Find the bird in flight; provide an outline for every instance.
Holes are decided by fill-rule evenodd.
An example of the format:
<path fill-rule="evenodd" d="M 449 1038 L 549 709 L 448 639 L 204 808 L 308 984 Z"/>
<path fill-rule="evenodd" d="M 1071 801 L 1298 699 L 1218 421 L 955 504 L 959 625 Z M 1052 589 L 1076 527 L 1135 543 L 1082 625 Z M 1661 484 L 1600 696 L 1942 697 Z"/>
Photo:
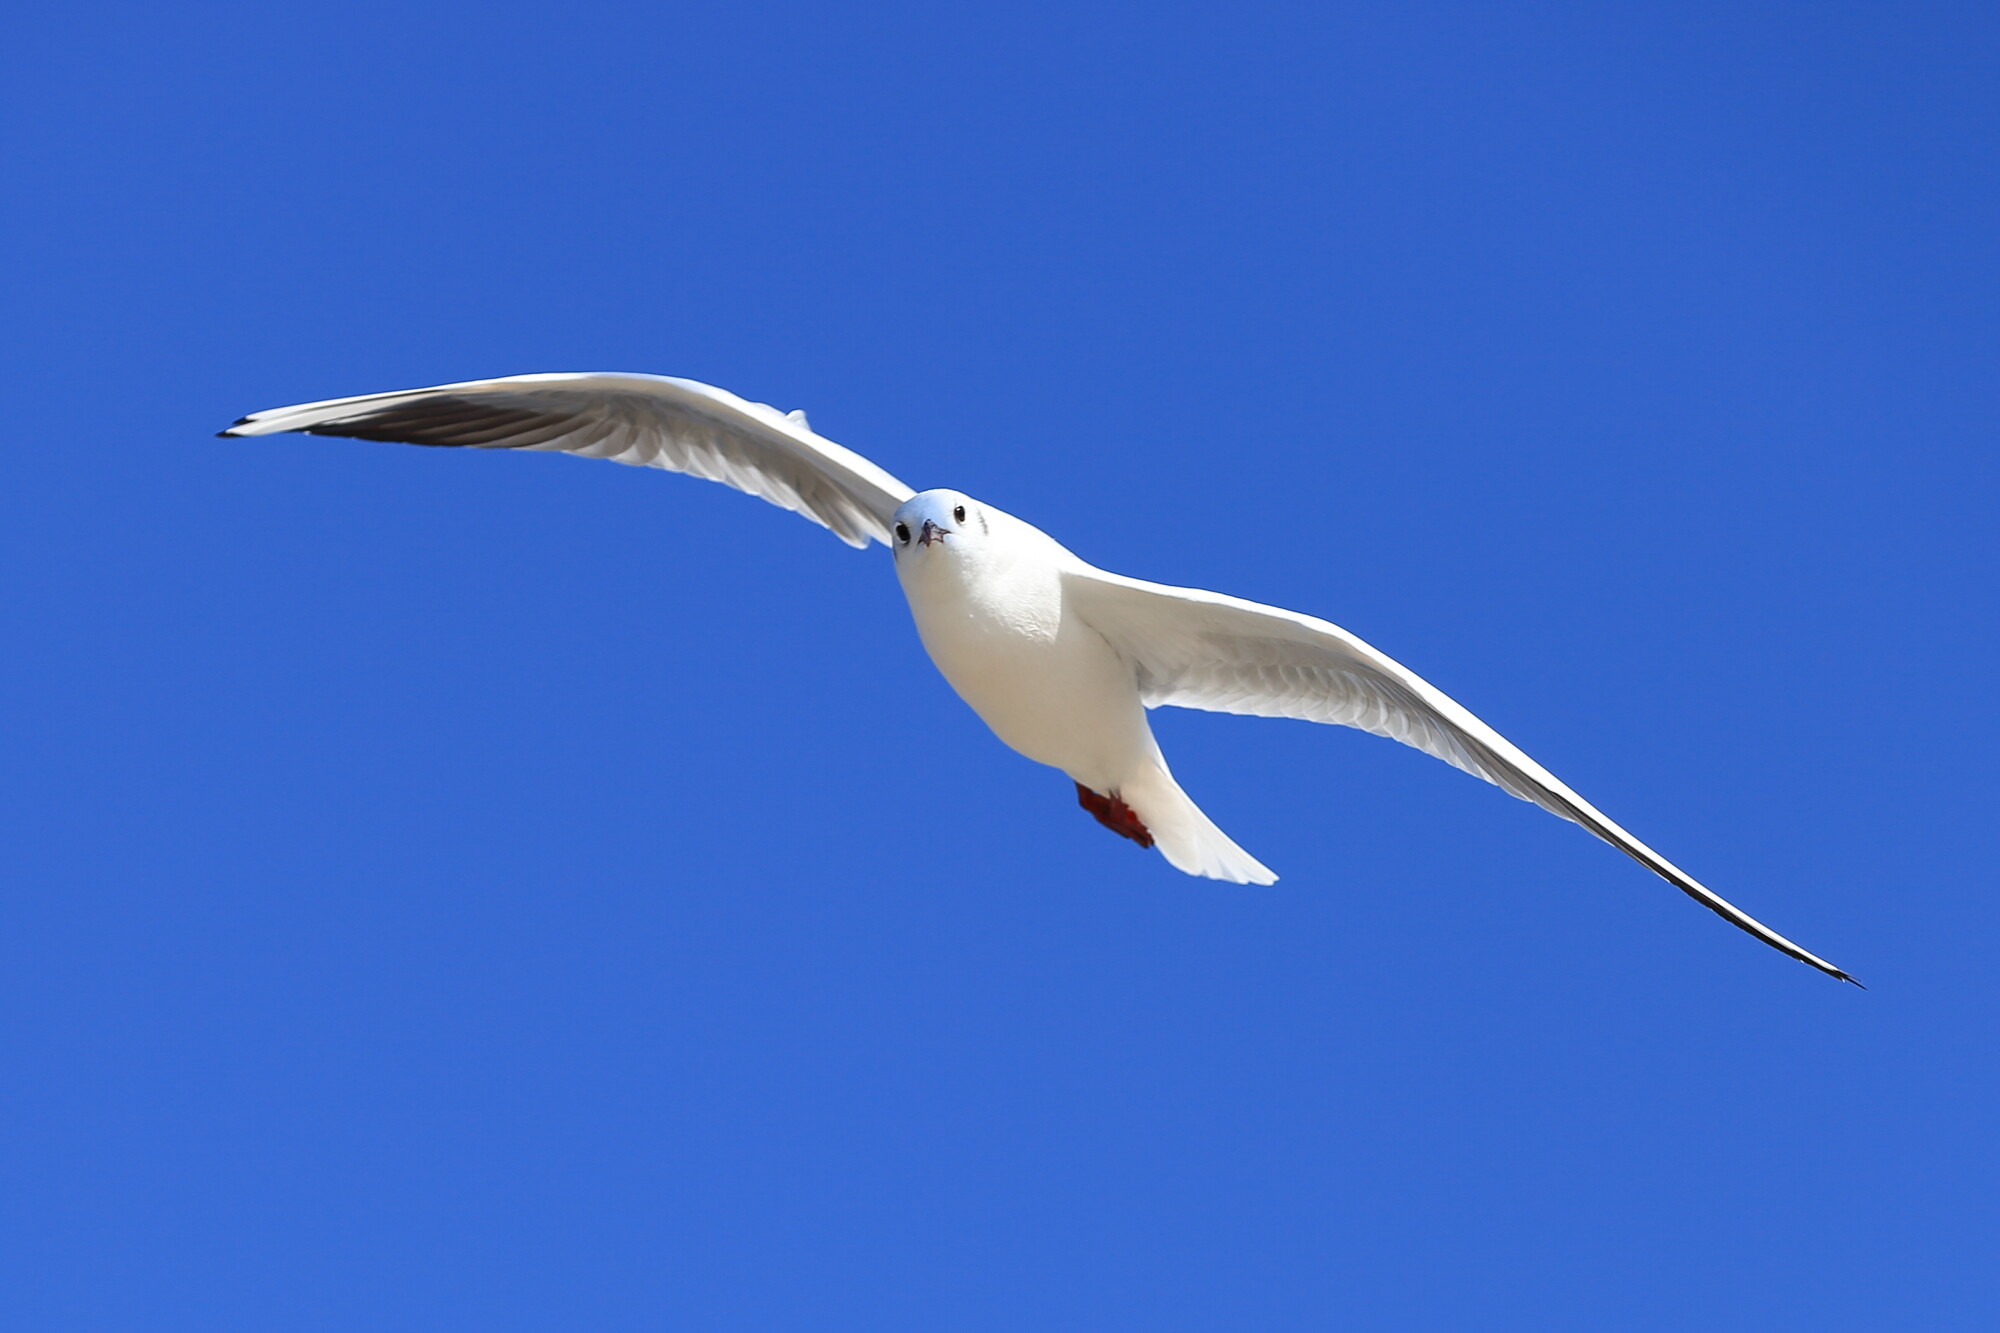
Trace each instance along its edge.
<path fill-rule="evenodd" d="M 553 451 L 681 472 L 729 485 L 819 523 L 852 546 L 887 545 L 923 645 L 947 681 L 1005 745 L 1072 778 L 1081 807 L 1113 832 L 1160 853 L 1182 872 L 1237 883 L 1270 884 L 1277 876 L 1209 820 L 1176 782 L 1151 731 L 1145 710 L 1163 705 L 1346 725 L 1408 744 L 1589 830 L 1732 924 L 1772 947 L 1845 982 L 1854 978 L 1745 914 L 1646 846 L 1441 691 L 1351 634 L 1315 617 L 1207 591 L 1156 584 L 1096 569 L 1032 525 L 955 490 L 914 491 L 873 463 L 811 430 L 802 411 L 788 414 L 691 380 L 635 374 L 560 373 L 523 375 L 316 402 L 253 413 L 220 433 L 227 437 L 295 432 L 422 445 Z"/>

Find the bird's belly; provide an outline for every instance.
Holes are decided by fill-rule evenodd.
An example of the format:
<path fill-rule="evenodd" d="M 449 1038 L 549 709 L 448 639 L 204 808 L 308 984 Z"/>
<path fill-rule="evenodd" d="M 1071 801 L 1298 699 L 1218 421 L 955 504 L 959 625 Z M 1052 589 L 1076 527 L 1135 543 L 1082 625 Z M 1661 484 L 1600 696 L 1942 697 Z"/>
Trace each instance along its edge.
<path fill-rule="evenodd" d="M 962 608 L 931 616 L 914 607 L 919 633 L 931 658 L 954 689 L 1004 743 L 1028 758 L 1058 768 L 1098 790 L 1112 791 L 1154 748 L 1131 669 L 1096 631 L 1069 616 L 1052 626 L 1025 626 L 981 617 Z"/>

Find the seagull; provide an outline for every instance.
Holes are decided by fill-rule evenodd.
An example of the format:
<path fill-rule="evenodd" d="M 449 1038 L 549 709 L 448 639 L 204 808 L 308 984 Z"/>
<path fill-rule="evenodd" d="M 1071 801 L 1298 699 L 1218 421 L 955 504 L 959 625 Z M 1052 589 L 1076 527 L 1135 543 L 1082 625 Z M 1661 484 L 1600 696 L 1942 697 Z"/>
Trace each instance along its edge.
<path fill-rule="evenodd" d="M 219 433 L 225 437 L 301 433 L 431 446 L 554 451 L 683 473 L 729 485 L 821 524 L 852 547 L 887 545 L 922 643 L 944 678 L 1002 742 L 1033 761 L 1061 770 L 1074 782 L 1079 803 L 1097 821 L 1188 874 L 1241 884 L 1272 884 L 1278 877 L 1213 823 L 1176 782 L 1149 725 L 1147 709 L 1166 706 L 1345 725 L 1407 744 L 1585 828 L 1743 931 L 1799 961 L 1856 986 L 1853 977 L 1757 921 L 1667 861 L 1434 686 L 1339 626 L 1307 615 L 1208 591 L 1151 583 L 1098 569 L 1022 519 L 952 489 L 914 490 L 872 462 L 812 431 L 803 412 L 786 413 L 692 380 L 639 374 L 557 373 L 521 375 L 322 401 L 256 412 Z"/>

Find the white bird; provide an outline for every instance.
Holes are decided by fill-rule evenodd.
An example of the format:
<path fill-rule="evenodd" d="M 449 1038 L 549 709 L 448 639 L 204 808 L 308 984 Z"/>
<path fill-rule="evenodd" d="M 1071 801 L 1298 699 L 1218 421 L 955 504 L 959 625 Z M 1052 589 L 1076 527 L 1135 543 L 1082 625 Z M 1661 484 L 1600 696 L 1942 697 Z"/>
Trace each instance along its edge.
<path fill-rule="evenodd" d="M 880 467 L 811 431 L 802 412 L 788 414 L 697 382 L 660 376 L 586 373 L 525 375 L 323 401 L 254 413 L 220 434 L 239 437 L 294 432 L 426 445 L 557 451 L 682 472 L 730 485 L 816 521 L 857 549 L 875 540 L 888 546 L 923 645 L 948 682 L 1006 745 L 1072 778 L 1081 805 L 1112 831 L 1158 851 L 1183 872 L 1237 883 L 1270 884 L 1277 877 L 1209 820 L 1175 781 L 1151 731 L 1145 710 L 1164 705 L 1343 724 L 1408 744 L 1584 827 L 1748 934 L 1844 982 L 1854 978 L 1743 913 L 1640 842 L 1453 700 L 1393 660 L 1326 620 L 1211 592 L 1149 583 L 1099 570 L 1029 524 L 954 490 L 915 492 Z"/>

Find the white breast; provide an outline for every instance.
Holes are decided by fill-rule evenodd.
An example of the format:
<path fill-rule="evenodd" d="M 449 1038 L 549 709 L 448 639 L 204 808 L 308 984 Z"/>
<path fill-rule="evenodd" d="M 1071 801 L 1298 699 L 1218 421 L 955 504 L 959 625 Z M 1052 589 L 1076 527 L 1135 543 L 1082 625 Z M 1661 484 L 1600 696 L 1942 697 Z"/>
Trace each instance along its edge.
<path fill-rule="evenodd" d="M 1010 520 L 1025 532 L 996 531 L 983 544 L 899 559 L 898 572 L 922 642 L 945 679 L 1003 742 L 1030 759 L 1062 769 L 1074 779 L 1101 791 L 1115 789 L 1138 763 L 1156 753 L 1132 670 L 1100 634 L 1066 611 L 1058 565 L 1063 549 L 1028 525 Z"/>

